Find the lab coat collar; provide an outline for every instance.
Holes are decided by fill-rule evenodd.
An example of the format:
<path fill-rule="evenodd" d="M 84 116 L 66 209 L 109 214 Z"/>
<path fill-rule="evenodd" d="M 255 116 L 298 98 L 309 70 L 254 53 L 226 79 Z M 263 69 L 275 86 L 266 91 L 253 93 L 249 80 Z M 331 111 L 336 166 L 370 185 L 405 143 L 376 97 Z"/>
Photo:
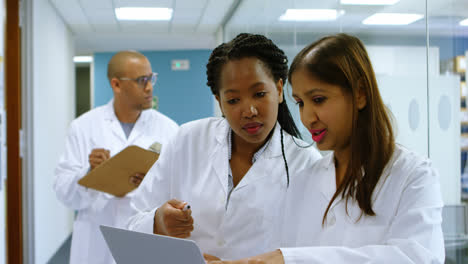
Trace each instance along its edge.
<path fill-rule="evenodd" d="M 334 161 L 334 153 L 332 152 L 322 158 L 317 164 L 317 170 L 313 170 L 315 177 L 318 177 L 317 186 L 327 203 L 331 200 L 336 191 L 336 173 Z M 334 207 L 340 199 L 340 197 L 337 197 L 334 202 Z"/>
<path fill-rule="evenodd" d="M 114 100 L 112 99 L 104 106 L 105 112 L 105 118 L 106 120 L 115 121 L 113 120 L 118 121 L 118 118 L 117 118 L 115 113 L 113 103 L 114 105 Z"/>
<path fill-rule="evenodd" d="M 119 121 L 115 113 L 114 104 L 114 99 L 111 99 L 105 106 L 105 119 L 108 120 L 115 121 L 119 122 Z M 141 122 L 145 123 L 148 119 L 150 112 L 149 114 L 149 109 L 145 110 L 143 110 L 140 115 L 135 124 L 141 121 Z"/>
<path fill-rule="evenodd" d="M 213 162 L 212 163 L 213 169 L 216 175 L 222 186 L 227 198 L 228 188 L 228 183 L 227 179 L 228 175 L 228 150 L 227 135 L 229 131 L 230 126 L 226 119 L 222 118 L 215 128 L 217 132 L 215 138 L 218 143 L 215 149 L 212 153 L 210 158 Z"/>
<path fill-rule="evenodd" d="M 269 143 L 269 144 L 263 153 L 260 157 L 273 158 L 277 157 L 282 155 L 281 144 L 281 126 L 277 121 L 273 129 L 274 131 Z M 226 119 L 223 119 L 218 125 L 217 130 L 220 132 L 216 134 L 216 138 L 219 144 L 227 144 L 227 136 L 229 132 L 230 126 Z M 291 137 L 287 132 L 283 131 L 283 142 L 285 145 L 286 137 Z"/>
<path fill-rule="evenodd" d="M 315 170 L 311 170 L 318 178 L 316 186 L 318 191 L 321 193 L 327 204 L 330 202 L 336 190 L 334 156 L 333 152 L 323 157 L 320 161 L 317 162 L 317 167 L 314 166 Z M 402 151 L 401 146 L 396 145 L 394 152 L 384 169 L 382 175 L 373 192 L 372 199 L 373 205 L 381 193 L 385 183 L 391 174 L 395 164 L 401 155 Z M 351 198 L 348 202 L 348 207 L 347 216 L 353 221 L 357 221 L 361 216 L 361 210 L 357 204 L 352 204 L 357 202 Z M 341 203 L 345 203 L 345 200 L 341 198 L 341 193 L 335 200 L 330 208 L 330 210 Z M 364 174 L 364 168 L 362 168 L 363 172 Z"/>
<path fill-rule="evenodd" d="M 228 161 L 228 135 L 230 126 L 226 119 L 222 119 L 216 127 L 218 133 L 216 133 L 216 139 L 218 143 L 218 146 L 211 156 L 216 174 L 222 185 L 226 195 L 228 192 L 228 183 L 227 179 L 229 166 Z M 244 177 L 236 188 L 239 189 L 258 179 L 268 175 L 270 175 L 264 171 L 271 169 L 264 166 L 263 159 L 268 159 L 280 156 L 282 155 L 281 148 L 281 144 L 280 125 L 277 123 L 274 128 L 274 132 L 266 149 Z M 286 141 L 286 137 L 291 136 L 283 130 L 283 140 Z"/>
<path fill-rule="evenodd" d="M 130 142 L 134 139 L 138 138 L 144 131 L 145 125 L 150 115 L 149 111 L 145 110 L 142 111 L 133 128 L 130 134 L 128 140 L 125 135 L 120 123 L 115 113 L 114 105 L 114 101 L 112 98 L 105 106 L 105 119 L 111 122 L 112 131 L 118 135 L 122 139 Z"/>
<path fill-rule="evenodd" d="M 107 121 L 111 131 L 121 140 L 126 143 L 127 139 L 123 130 L 115 113 L 114 106 L 114 101 L 112 98 L 104 107 L 104 120 Z"/>
<path fill-rule="evenodd" d="M 218 123 L 216 128 L 219 133 L 216 133 L 216 139 L 219 144 L 227 144 L 226 140 L 228 132 L 230 127 L 229 124 L 225 118 L 222 118 L 219 123 Z"/>
<path fill-rule="evenodd" d="M 282 155 L 281 144 L 281 127 L 280 125 L 277 121 L 276 124 L 274 128 L 273 129 L 273 135 L 271 136 L 269 145 L 265 151 L 262 156 L 269 159 L 277 157 Z M 290 137 L 290 135 L 285 131 L 283 131 L 283 144 L 286 144 L 286 137 Z"/>
<path fill-rule="evenodd" d="M 331 200 L 336 191 L 336 173 L 334 161 L 334 156 L 333 152 L 323 157 L 319 165 L 320 173 L 315 173 L 321 177 L 318 184 L 320 191 L 328 202 Z M 382 172 L 382 176 L 379 180 L 375 188 L 372 196 L 372 200 L 374 201 L 382 189 L 383 185 L 387 178 L 390 173 L 396 158 L 400 153 L 399 149 L 396 148 L 391 158 Z M 342 200 L 340 194 L 333 203 L 332 208 L 338 204 Z M 357 215 L 351 215 L 356 219 L 360 216 L 360 212 L 358 209 Z M 362 169 L 363 176 L 365 174 L 364 167 Z"/>
<path fill-rule="evenodd" d="M 321 164 L 324 169 L 328 170 L 333 169 L 333 171 L 335 167 L 334 162 L 334 152 L 332 152 L 323 157 Z"/>

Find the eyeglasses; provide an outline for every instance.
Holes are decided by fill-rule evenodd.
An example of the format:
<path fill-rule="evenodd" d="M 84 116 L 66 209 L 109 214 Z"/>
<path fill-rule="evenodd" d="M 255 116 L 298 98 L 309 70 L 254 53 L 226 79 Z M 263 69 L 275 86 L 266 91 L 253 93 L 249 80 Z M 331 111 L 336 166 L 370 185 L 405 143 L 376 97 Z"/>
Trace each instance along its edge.
<path fill-rule="evenodd" d="M 147 85 L 148 81 L 151 81 L 151 85 L 154 86 L 156 82 L 158 74 L 156 73 L 151 73 L 151 74 L 147 76 L 143 76 L 136 78 L 132 78 L 122 77 L 117 79 L 122 80 L 129 80 L 137 82 L 138 86 L 144 89 Z"/>

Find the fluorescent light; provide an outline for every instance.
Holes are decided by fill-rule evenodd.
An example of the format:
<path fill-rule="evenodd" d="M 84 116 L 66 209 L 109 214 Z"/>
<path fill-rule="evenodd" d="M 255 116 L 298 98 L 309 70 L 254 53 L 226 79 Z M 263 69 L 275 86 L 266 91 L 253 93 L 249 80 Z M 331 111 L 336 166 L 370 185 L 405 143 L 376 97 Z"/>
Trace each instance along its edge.
<path fill-rule="evenodd" d="M 115 8 L 115 13 L 118 20 L 153 20 L 162 21 L 160 20 L 166 21 L 171 19 L 173 11 L 171 8 L 158 8 L 136 7 L 123 7 L 121 8 Z"/>
<path fill-rule="evenodd" d="M 345 5 L 391 5 L 395 4 L 401 0 L 341 0 L 340 3 L 340 4 Z"/>
<path fill-rule="evenodd" d="M 459 22 L 459 25 L 464 26 L 468 26 L 468 18 L 466 19 L 465 19 Z"/>
<path fill-rule="evenodd" d="M 337 18 L 345 13 L 344 10 L 326 9 L 287 9 L 285 13 L 279 17 L 279 21 L 329 21 L 336 20 Z"/>
<path fill-rule="evenodd" d="M 420 14 L 416 14 L 396 13 L 377 13 L 365 19 L 362 23 L 366 25 L 407 25 L 412 23 L 423 18 L 424 16 Z"/>
<path fill-rule="evenodd" d="M 73 59 L 74 63 L 89 63 L 93 61 L 93 57 L 91 56 L 74 56 Z"/>

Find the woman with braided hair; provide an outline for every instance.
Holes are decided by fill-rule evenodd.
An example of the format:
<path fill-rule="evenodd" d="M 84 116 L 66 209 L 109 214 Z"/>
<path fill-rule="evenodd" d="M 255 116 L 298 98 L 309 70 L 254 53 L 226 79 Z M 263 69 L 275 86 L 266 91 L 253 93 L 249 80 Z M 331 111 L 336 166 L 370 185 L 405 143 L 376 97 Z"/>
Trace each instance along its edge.
<path fill-rule="evenodd" d="M 209 118 L 195 121 L 182 125 L 177 135 L 163 147 L 160 158 L 150 170 L 137 191 L 132 202 L 137 212 L 129 221 L 128 229 L 195 240 L 204 253 L 227 259 L 234 259 L 253 255 L 277 248 L 281 238 L 275 231 L 281 224 L 285 194 L 298 171 L 308 166 L 321 157 L 316 149 L 299 147 L 307 144 L 297 139 L 298 131 L 290 115 L 283 93 L 283 87 L 287 78 L 287 57 L 272 41 L 261 35 L 241 34 L 232 40 L 219 46 L 212 52 L 207 65 L 207 83 L 220 106 L 224 118 Z M 186 211 L 187 203 L 192 207 Z"/>

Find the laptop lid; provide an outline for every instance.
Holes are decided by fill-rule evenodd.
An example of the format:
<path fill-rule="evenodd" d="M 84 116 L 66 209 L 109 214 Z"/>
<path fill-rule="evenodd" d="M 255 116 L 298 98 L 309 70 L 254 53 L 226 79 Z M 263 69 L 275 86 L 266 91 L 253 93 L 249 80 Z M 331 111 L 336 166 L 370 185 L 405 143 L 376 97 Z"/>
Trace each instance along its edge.
<path fill-rule="evenodd" d="M 200 250 L 194 241 L 158 235 L 143 233 L 101 225 L 100 228 L 107 244 L 117 264 L 132 264 L 136 263 L 145 264 L 205 264 L 203 256 Z"/>

